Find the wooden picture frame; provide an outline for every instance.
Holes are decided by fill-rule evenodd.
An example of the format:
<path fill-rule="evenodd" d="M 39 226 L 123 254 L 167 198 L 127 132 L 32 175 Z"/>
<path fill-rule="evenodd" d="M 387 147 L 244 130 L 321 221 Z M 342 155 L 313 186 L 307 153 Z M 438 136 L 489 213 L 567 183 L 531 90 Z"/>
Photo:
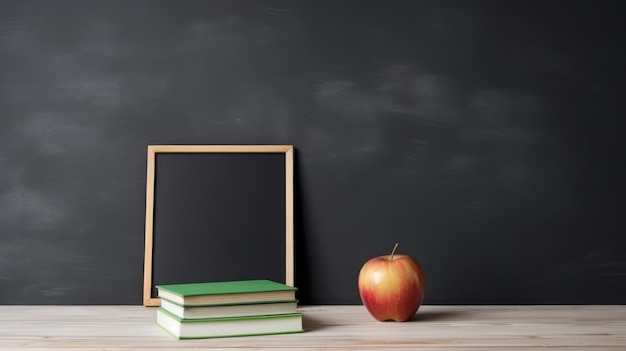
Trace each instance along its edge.
<path fill-rule="evenodd" d="M 146 203 L 145 228 L 144 280 L 143 289 L 143 306 L 160 306 L 160 299 L 155 296 L 155 285 L 160 284 L 154 281 L 155 249 L 155 236 L 166 234 L 155 232 L 155 222 L 156 218 L 155 209 L 159 206 L 156 202 L 157 197 L 155 192 L 159 179 L 157 159 L 165 160 L 177 155 L 187 155 L 184 157 L 199 157 L 194 155 L 201 155 L 202 159 L 207 160 L 212 159 L 213 155 L 219 155 L 221 161 L 230 157 L 234 159 L 236 155 L 243 155 L 251 160 L 255 160 L 254 164 L 263 165 L 263 159 L 256 160 L 264 155 L 279 155 L 278 162 L 282 163 L 282 156 L 284 156 L 284 223 L 285 233 L 281 234 L 282 238 L 271 238 L 282 243 L 283 237 L 285 251 L 284 258 L 285 276 L 284 283 L 294 286 L 294 210 L 293 167 L 294 147 L 290 145 L 149 145 L 147 153 Z M 224 167 L 219 167 L 221 172 L 226 172 L 228 164 Z M 271 165 L 276 165 L 277 161 L 273 157 Z M 188 168 L 178 173 L 191 172 Z M 276 214 L 276 218 L 282 218 L 282 213 Z M 274 169 L 271 174 L 283 171 Z M 161 212 L 161 217 L 170 214 Z M 237 249 L 224 247 L 223 250 Z M 274 202 L 283 202 L 274 198 Z M 166 282 L 170 283 L 181 283 L 179 282 Z M 181 156 L 176 156 L 179 160 Z M 278 193 L 282 193 L 282 188 Z"/>

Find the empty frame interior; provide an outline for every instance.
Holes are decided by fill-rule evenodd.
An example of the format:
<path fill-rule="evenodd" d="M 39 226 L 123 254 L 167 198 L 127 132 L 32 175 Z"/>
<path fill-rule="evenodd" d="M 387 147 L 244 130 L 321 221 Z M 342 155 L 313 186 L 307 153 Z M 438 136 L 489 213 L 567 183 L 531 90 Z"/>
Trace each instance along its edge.
<path fill-rule="evenodd" d="M 144 306 L 160 306 L 160 299 L 156 297 L 155 285 L 207 281 L 217 281 L 247 279 L 270 279 L 294 285 L 293 228 L 293 145 L 149 145 L 148 149 L 147 170 L 144 279 L 143 298 Z"/>

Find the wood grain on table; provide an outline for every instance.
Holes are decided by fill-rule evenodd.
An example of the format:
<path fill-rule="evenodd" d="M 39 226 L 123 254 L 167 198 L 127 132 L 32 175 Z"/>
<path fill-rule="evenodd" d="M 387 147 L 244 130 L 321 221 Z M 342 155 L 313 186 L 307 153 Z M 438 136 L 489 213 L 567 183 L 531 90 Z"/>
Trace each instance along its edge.
<path fill-rule="evenodd" d="M 181 350 L 216 349 L 239 350 L 423 350 L 432 349 L 441 351 L 462 350 L 626 350 L 626 306 L 422 306 L 412 320 L 403 323 L 375 321 L 362 306 L 303 306 L 298 309 L 304 313 L 304 333 L 292 334 L 192 340 L 176 340 L 156 325 L 156 309 L 142 306 L 0 306 L 0 350 Z"/>

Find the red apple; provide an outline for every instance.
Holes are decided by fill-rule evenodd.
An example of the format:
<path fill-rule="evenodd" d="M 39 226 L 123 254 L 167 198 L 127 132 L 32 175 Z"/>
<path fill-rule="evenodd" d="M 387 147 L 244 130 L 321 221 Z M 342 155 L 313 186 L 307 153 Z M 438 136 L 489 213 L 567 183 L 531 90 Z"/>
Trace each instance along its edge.
<path fill-rule="evenodd" d="M 414 259 L 406 255 L 393 255 L 399 244 L 395 244 L 391 254 L 373 258 L 367 261 L 361 268 L 358 279 L 358 288 L 361 299 L 368 312 L 378 321 L 392 320 L 402 322 L 409 320 L 417 311 L 423 301 L 424 293 L 424 275 L 420 264 Z"/>

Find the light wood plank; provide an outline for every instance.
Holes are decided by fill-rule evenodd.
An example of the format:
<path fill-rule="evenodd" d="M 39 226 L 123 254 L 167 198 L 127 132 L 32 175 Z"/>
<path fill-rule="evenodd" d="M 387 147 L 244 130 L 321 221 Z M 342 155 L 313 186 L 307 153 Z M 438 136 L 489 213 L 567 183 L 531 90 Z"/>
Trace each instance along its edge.
<path fill-rule="evenodd" d="M 374 321 L 362 306 L 303 306 L 305 333 L 295 334 L 179 341 L 171 337 L 155 325 L 156 310 L 139 306 L 0 306 L 0 350 L 179 350 L 202 349 L 253 350 L 377 350 L 385 349 L 404 350 L 434 349 L 439 350 L 573 350 L 623 350 L 626 343 L 626 306 L 423 306 L 411 321 L 403 323 Z"/>
<path fill-rule="evenodd" d="M 294 237 L 294 223 L 295 219 L 294 206 L 294 148 L 290 145 L 285 152 L 285 181 L 286 187 L 285 191 L 286 199 L 286 220 L 285 224 L 286 232 L 286 253 L 285 257 L 286 277 L 285 283 L 294 287 L 295 281 Z"/>

